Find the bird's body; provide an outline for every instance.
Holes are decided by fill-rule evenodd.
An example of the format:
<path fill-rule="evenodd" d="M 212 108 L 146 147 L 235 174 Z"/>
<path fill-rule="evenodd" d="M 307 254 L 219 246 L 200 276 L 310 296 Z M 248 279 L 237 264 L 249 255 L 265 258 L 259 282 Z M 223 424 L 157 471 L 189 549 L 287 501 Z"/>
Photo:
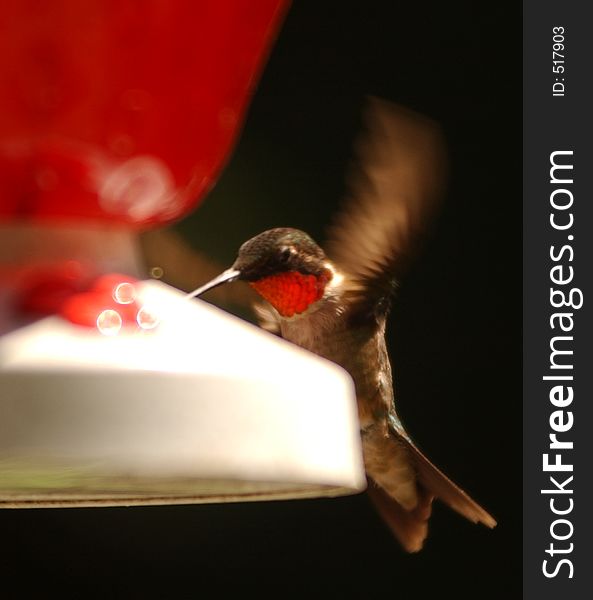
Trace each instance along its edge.
<path fill-rule="evenodd" d="M 404 429 L 396 412 L 392 372 L 385 340 L 386 323 L 396 284 L 415 243 L 420 238 L 442 183 L 442 145 L 440 135 L 433 124 L 420 116 L 374 99 L 371 103 L 369 133 L 358 148 L 360 166 L 355 170 L 348 205 L 335 219 L 326 253 L 304 232 L 290 228 L 278 228 L 266 231 L 244 243 L 232 268 L 199 290 L 203 292 L 220 283 L 237 279 L 245 280 L 268 302 L 257 310 L 263 326 L 289 341 L 340 365 L 352 376 L 355 384 L 365 466 L 369 480 L 369 490 L 377 508 L 398 539 L 408 551 L 419 551 L 425 538 L 433 498 L 437 497 L 472 521 L 494 527 L 494 519 L 431 463 L 416 447 Z"/>
<path fill-rule="evenodd" d="M 333 279 L 327 284 L 325 297 L 304 312 L 287 319 L 278 318 L 279 333 L 282 337 L 343 367 L 353 378 L 355 385 L 365 464 L 368 475 L 403 506 L 408 509 L 415 507 L 418 501 L 415 482 L 415 473 L 408 456 L 408 451 L 403 445 L 396 442 L 390 432 L 397 427 L 403 432 L 395 407 L 391 368 L 386 346 L 385 335 L 386 315 L 376 314 L 372 311 L 365 317 L 354 313 L 349 305 L 348 286 L 344 276 L 332 265 Z"/>
<path fill-rule="evenodd" d="M 366 302 L 360 280 L 352 277 L 326 258 L 319 256 L 308 277 L 319 277 L 324 293 L 300 313 L 284 315 L 282 296 L 277 294 L 270 298 L 273 308 L 268 304 L 259 307 L 258 311 L 262 325 L 285 339 L 340 365 L 352 376 L 355 386 L 365 467 L 369 480 L 369 491 L 377 508 L 407 551 L 419 551 L 426 536 L 433 497 L 439 497 L 453 508 L 474 522 L 481 522 L 491 527 L 495 525 L 493 518 L 430 462 L 417 448 L 404 428 L 396 412 L 392 372 L 385 339 L 385 332 L 390 298 L 383 298 L 373 303 Z M 307 234 L 286 227 L 264 232 L 244 245 L 233 268 L 241 270 L 243 261 L 253 262 L 250 245 L 268 244 L 283 249 Z M 269 275 L 251 282 L 252 286 L 261 291 Z M 283 278 L 276 272 L 271 278 Z M 293 272 L 287 271 L 285 276 L 290 277 Z"/>

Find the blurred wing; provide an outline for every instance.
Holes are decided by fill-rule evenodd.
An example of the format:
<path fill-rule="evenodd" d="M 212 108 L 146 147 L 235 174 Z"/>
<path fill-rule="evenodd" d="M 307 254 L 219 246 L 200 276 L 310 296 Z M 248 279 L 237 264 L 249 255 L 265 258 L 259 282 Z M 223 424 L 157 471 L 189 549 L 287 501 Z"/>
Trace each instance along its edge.
<path fill-rule="evenodd" d="M 281 335 L 280 321 L 278 315 L 269 304 L 261 302 L 253 303 L 253 309 L 260 327 L 265 330 L 276 335 Z"/>
<path fill-rule="evenodd" d="M 161 268 L 163 275 L 162 280 L 170 285 L 189 292 L 205 282 L 210 280 L 221 273 L 226 267 L 214 261 L 207 256 L 191 247 L 180 234 L 171 229 L 158 229 L 145 232 L 140 236 L 140 245 L 144 261 L 149 270 L 155 267 Z M 220 286 L 207 293 L 205 297 L 216 303 L 236 306 L 251 311 L 252 304 L 259 298 L 249 286 L 242 282 L 237 282 L 232 285 Z"/>
<path fill-rule="evenodd" d="M 366 131 L 355 147 L 356 163 L 349 177 L 347 198 L 344 208 L 337 216 L 329 231 L 328 254 L 346 273 L 352 281 L 354 293 L 371 302 L 379 302 L 390 295 L 394 288 L 395 281 L 405 269 L 421 240 L 434 213 L 445 184 L 446 161 L 443 136 L 438 126 L 432 121 L 412 111 L 375 98 L 368 98 L 366 110 Z"/>

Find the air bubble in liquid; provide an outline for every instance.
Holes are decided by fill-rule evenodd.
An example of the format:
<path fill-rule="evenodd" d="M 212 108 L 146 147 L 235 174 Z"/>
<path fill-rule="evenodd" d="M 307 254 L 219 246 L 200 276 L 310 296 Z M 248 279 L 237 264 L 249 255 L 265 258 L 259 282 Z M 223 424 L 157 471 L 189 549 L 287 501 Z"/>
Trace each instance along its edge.
<path fill-rule="evenodd" d="M 114 290 L 113 295 L 114 300 L 120 304 L 131 304 L 135 299 L 136 295 L 136 291 L 134 287 L 131 283 L 126 282 L 122 282 L 117 285 Z"/>
<path fill-rule="evenodd" d="M 114 336 L 118 334 L 122 326 L 122 319 L 117 311 L 110 309 L 106 309 L 99 314 L 96 321 L 97 328 L 103 335 L 110 336 Z"/>
<path fill-rule="evenodd" d="M 138 324 L 142 329 L 147 330 L 153 329 L 159 324 L 160 320 L 156 313 L 146 306 L 142 306 L 138 312 L 136 319 Z"/>

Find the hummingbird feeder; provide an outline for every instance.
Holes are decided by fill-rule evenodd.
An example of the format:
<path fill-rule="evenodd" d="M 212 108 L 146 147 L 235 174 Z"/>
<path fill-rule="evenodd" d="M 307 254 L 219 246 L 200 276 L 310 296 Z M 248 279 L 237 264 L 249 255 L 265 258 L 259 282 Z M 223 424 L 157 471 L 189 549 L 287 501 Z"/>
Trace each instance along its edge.
<path fill-rule="evenodd" d="M 353 493 L 366 487 L 352 380 L 342 369 L 157 281 L 146 281 L 137 242 L 137 232 L 176 221 L 195 208 L 215 182 L 236 141 L 255 84 L 286 9 L 285 0 L 175 0 L 81 3 L 74 0 L 57 0 L 32 4 L 1 1 L 3 16 L 0 39 L 0 475 L 0 507 L 76 506 L 191 503 L 305 497 Z"/>

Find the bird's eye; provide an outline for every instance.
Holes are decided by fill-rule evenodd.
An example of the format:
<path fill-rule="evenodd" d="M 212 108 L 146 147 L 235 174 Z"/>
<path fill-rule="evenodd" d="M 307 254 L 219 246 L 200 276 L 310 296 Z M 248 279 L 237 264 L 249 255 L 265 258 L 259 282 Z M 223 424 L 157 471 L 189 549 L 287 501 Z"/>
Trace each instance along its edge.
<path fill-rule="evenodd" d="M 293 253 L 293 251 L 291 247 L 285 247 L 281 249 L 280 256 L 280 260 L 283 264 L 289 261 Z"/>

